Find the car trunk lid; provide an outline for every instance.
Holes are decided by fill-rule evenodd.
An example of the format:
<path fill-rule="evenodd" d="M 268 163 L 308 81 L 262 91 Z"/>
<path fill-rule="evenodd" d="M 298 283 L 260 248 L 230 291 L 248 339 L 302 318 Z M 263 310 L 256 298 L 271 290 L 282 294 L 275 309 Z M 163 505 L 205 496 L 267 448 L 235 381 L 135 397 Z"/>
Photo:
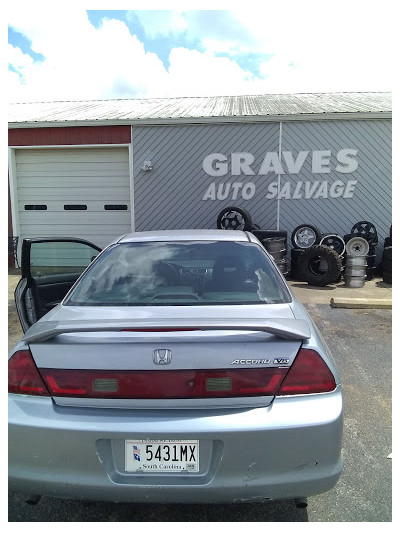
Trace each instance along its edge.
<path fill-rule="evenodd" d="M 272 400 L 276 389 L 286 374 L 301 346 L 302 340 L 310 336 L 308 322 L 294 319 L 289 306 L 279 305 L 275 312 L 235 308 L 235 313 L 223 313 L 224 319 L 218 318 L 214 309 L 195 319 L 186 308 L 177 316 L 167 318 L 167 313 L 159 308 L 143 317 L 143 311 L 110 312 L 110 318 L 99 318 L 89 311 L 83 320 L 71 320 L 71 311 L 51 315 L 50 320 L 41 320 L 26 333 L 24 340 L 29 346 L 36 364 L 53 396 L 55 402 L 61 405 L 85 405 L 156 408 L 173 406 L 202 408 L 211 406 L 238 407 L 245 405 L 268 405 Z"/>

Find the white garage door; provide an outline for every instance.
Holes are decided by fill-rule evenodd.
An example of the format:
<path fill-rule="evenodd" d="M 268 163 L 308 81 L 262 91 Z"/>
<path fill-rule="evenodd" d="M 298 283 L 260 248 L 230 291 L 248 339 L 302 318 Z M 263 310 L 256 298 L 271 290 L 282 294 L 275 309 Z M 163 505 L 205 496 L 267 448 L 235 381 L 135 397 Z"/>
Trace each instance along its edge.
<path fill-rule="evenodd" d="M 129 156 L 128 148 L 57 148 L 53 149 L 16 149 L 16 163 L 17 191 L 19 208 L 20 238 L 52 236 L 72 236 L 86 239 L 102 247 L 118 236 L 131 231 L 131 210 L 129 176 Z"/>

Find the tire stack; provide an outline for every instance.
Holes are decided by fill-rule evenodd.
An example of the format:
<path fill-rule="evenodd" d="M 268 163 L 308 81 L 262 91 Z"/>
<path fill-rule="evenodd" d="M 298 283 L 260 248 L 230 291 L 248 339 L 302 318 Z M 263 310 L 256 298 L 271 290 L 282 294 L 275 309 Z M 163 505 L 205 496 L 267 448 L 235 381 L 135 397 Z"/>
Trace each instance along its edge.
<path fill-rule="evenodd" d="M 288 272 L 288 263 L 286 259 L 287 250 L 285 242 L 285 238 L 281 237 L 279 238 L 267 238 L 262 240 L 262 244 L 273 258 L 278 268 L 283 275 L 287 278 Z"/>
<path fill-rule="evenodd" d="M 325 286 L 332 283 L 336 283 L 341 276 L 342 264 L 341 256 L 336 252 L 335 247 L 343 254 L 343 243 L 338 235 L 328 234 L 325 237 L 326 244 L 321 244 L 321 233 L 317 228 L 304 224 L 296 227 L 292 234 L 292 240 L 293 248 L 291 252 L 291 278 L 301 281 L 305 281 L 309 284 L 315 286 Z"/>
<path fill-rule="evenodd" d="M 351 228 L 351 233 L 344 236 L 344 242 L 347 244 L 350 239 L 357 237 L 365 239 L 368 243 L 369 247 L 367 256 L 366 277 L 367 281 L 374 279 L 376 275 L 376 246 L 378 243 L 378 237 L 376 228 L 371 222 L 365 221 L 359 221 Z M 344 264 L 346 264 L 346 253 L 344 256 Z"/>
<path fill-rule="evenodd" d="M 384 244 L 385 245 L 382 257 L 383 283 L 384 282 L 391 285 L 392 283 L 392 225 L 390 228 L 390 236 L 385 238 Z"/>

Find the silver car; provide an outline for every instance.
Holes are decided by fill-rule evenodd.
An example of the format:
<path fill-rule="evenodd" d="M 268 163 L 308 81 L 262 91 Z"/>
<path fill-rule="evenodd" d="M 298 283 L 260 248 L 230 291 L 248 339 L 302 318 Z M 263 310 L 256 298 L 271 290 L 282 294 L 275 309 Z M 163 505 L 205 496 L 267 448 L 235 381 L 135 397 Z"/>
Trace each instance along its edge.
<path fill-rule="evenodd" d="M 93 244 L 79 239 L 30 239 L 23 242 L 22 278 L 16 290 L 17 309 L 25 334 L 9 355 L 9 487 L 36 495 L 123 502 L 196 503 L 295 499 L 298 506 L 306 506 L 306 497 L 327 491 L 335 485 L 342 470 L 342 394 L 339 376 L 330 352 L 303 306 L 294 298 L 274 262 L 256 238 L 249 232 L 216 230 L 189 230 L 135 233 L 119 238 L 102 251 Z"/>

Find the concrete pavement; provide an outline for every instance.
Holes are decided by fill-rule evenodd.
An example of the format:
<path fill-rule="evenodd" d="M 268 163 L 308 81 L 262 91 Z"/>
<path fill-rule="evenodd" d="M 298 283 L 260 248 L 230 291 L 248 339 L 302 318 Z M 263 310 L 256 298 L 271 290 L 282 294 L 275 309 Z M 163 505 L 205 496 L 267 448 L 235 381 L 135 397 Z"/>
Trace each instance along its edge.
<path fill-rule="evenodd" d="M 350 288 L 346 287 L 344 282 L 323 287 L 314 287 L 304 282 L 294 281 L 287 281 L 294 294 L 303 304 L 313 303 L 320 304 L 328 304 L 334 307 L 361 308 L 392 308 L 392 286 L 383 282 L 381 277 L 366 282 L 363 288 Z"/>

